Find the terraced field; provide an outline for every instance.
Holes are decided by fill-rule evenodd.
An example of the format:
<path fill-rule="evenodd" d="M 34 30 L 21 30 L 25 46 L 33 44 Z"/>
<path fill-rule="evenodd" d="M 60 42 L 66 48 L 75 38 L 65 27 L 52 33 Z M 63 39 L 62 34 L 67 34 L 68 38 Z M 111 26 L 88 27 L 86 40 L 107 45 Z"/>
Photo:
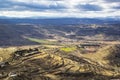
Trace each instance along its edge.
<path fill-rule="evenodd" d="M 58 49 L 56 53 L 52 53 L 57 49 L 50 49 L 45 52 L 43 52 L 39 51 L 37 54 L 33 54 L 33 55 L 17 57 L 13 56 L 12 59 L 8 59 L 9 64 L 3 67 L 1 65 L 0 72 L 0 80 L 102 80 L 119 79 L 120 77 L 120 75 L 119 66 L 116 70 L 113 65 L 113 67 L 106 67 L 105 65 L 101 65 L 98 61 L 99 59 L 97 60 L 91 59 L 87 57 L 86 57 L 81 54 L 81 56 L 76 56 L 78 55 L 74 54 L 76 52 L 67 52 L 67 54 L 63 53 L 65 52 L 60 49 L 59 51 Z"/>

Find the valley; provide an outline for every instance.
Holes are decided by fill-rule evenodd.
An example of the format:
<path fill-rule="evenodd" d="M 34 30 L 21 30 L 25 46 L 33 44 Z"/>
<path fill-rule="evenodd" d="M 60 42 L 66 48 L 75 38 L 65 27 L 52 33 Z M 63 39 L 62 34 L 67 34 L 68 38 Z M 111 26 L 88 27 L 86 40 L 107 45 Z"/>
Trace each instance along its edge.
<path fill-rule="evenodd" d="M 5 25 L 4 20 L 1 24 L 0 22 L 0 80 L 119 80 L 120 78 L 120 24 L 113 21 L 108 23 L 103 21 L 99 20 L 101 22 L 95 22 L 97 24 L 94 24 L 95 19 L 92 22 L 92 19 L 88 20 L 88 24 L 86 19 L 84 23 L 82 23 L 82 19 L 80 24 L 76 22 L 80 22 L 80 20 L 79 19 L 75 21 L 69 20 L 65 22 L 61 19 L 56 22 L 55 21 L 56 19 L 53 20 L 53 23 L 49 22 L 49 20 L 44 20 L 40 22 L 39 21 L 35 23 L 30 20 L 31 21 L 23 20 L 18 20 L 14 19 L 16 20 L 11 20 L 11 23 L 7 22 Z M 45 22 L 48 23 L 52 23 L 50 24 L 44 24 Z M 57 22 L 62 21 L 59 23 Z M 74 22 L 72 23 L 69 22 Z"/>
<path fill-rule="evenodd" d="M 0 46 L 14 46 L 31 45 L 44 44 L 56 44 L 60 43 L 64 44 L 71 43 L 77 43 L 82 42 L 89 41 L 112 42 L 110 41 L 115 42 L 113 41 L 119 42 L 120 38 L 119 36 L 120 34 L 119 28 L 120 24 L 100 24 L 102 25 L 94 24 L 81 24 L 75 25 L 70 24 L 66 25 L 50 25 L 32 24 L 0 24 Z"/>

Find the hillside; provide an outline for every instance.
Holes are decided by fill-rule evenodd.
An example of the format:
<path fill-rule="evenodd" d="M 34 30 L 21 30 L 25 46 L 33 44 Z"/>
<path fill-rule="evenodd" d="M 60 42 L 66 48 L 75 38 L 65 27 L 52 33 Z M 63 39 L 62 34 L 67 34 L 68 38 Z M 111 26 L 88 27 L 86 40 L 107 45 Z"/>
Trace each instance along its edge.
<path fill-rule="evenodd" d="M 24 55 L 18 56 L 19 52 L 20 52 L 18 49 L 17 53 L 18 52 L 17 54 L 16 51 L 15 49 L 15 53 L 11 53 L 16 55 L 13 56 L 10 54 L 12 57 L 6 60 L 8 60 L 9 64 L 6 63 L 5 66 L 0 68 L 0 79 L 3 80 L 77 80 L 75 79 L 80 80 L 103 80 L 118 79 L 120 78 L 119 67 L 113 66 L 112 65 L 108 66 L 106 66 L 110 64 L 109 63 L 103 65 L 98 62 L 101 62 L 100 59 L 91 59 L 95 57 L 94 55 L 90 57 L 85 56 L 85 55 L 78 52 L 76 54 L 76 50 L 71 48 L 72 50 L 70 51 L 69 49 L 69 52 L 62 48 L 50 48 L 38 47 L 39 51 L 37 53 L 30 55 Z M 117 50 L 114 52 L 114 49 L 116 49 L 117 49 L 114 44 L 113 46 L 109 46 L 109 48 L 105 47 L 101 49 L 102 50 L 106 49 L 108 53 L 105 53 L 107 54 L 103 56 L 99 56 L 99 58 L 103 58 L 102 61 L 106 61 L 104 58 L 114 54 Z M 24 48 L 21 52 L 23 52 L 23 54 L 27 54 L 31 53 L 28 49 L 28 53 L 24 52 L 25 50 Z M 102 54 L 103 52 L 101 51 L 101 53 L 96 53 L 96 55 Z M 115 48 L 113 49 L 112 51 L 110 48 L 111 47 Z M 33 48 L 29 50 L 31 51 L 35 49 Z M 108 59 L 107 59 L 110 63 L 112 61 Z M 87 55 L 92 55 L 88 53 Z M 68 49 L 67 47 L 66 49 Z M 115 60 L 114 58 L 113 60 Z M 114 64 L 116 64 L 115 62 Z M 69 48 L 70 50 L 70 47 Z M 81 55 L 78 55 L 79 54 Z"/>
<path fill-rule="evenodd" d="M 49 39 L 54 40 L 59 42 L 63 42 L 67 41 L 67 42 L 71 41 L 72 42 L 82 40 L 91 40 L 95 41 L 95 40 L 99 41 L 108 40 L 108 41 L 115 40 L 120 40 L 120 36 L 119 29 L 120 29 L 119 24 L 111 24 L 107 25 L 103 24 L 102 25 L 92 24 L 79 24 L 69 25 L 71 24 L 63 25 L 48 25 L 28 24 L 0 24 L 0 46 L 12 46 L 25 45 L 42 44 L 38 42 L 39 39 L 40 40 Z M 37 40 L 38 41 L 37 42 L 32 40 L 35 39 Z"/>
<path fill-rule="evenodd" d="M 32 24 L 38 24 L 47 25 L 45 24 L 49 25 L 47 24 L 54 25 L 66 25 L 71 24 L 69 25 L 74 24 L 72 25 L 79 24 L 107 24 L 105 23 L 110 24 L 119 24 L 120 20 L 119 19 L 109 18 L 42 18 L 44 19 L 40 18 L 34 18 L 36 19 L 32 18 L 20 18 L 22 19 L 18 18 L 1 18 L 0 21 L 1 24 L 22 24 L 20 23 L 25 24 L 23 23 Z"/>
<path fill-rule="evenodd" d="M 59 19 L 0 19 L 0 80 L 111 80 L 120 79 L 120 27 L 119 20 L 107 19 L 72 19 L 74 18 L 66 19 L 61 18 Z"/>

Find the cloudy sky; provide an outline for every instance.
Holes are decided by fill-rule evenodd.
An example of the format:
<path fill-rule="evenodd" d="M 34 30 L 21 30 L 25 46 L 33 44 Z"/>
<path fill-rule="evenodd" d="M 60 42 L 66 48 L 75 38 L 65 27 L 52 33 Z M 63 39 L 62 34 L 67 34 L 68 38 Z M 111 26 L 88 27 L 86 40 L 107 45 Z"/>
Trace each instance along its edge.
<path fill-rule="evenodd" d="M 89 18 L 104 17 L 102 18 L 110 17 L 114 18 L 119 17 L 120 19 L 120 0 L 0 0 L 0 17 L 17 17 L 21 18 L 30 17 L 36 17 L 34 18 L 41 17 L 68 17 L 85 18 Z"/>

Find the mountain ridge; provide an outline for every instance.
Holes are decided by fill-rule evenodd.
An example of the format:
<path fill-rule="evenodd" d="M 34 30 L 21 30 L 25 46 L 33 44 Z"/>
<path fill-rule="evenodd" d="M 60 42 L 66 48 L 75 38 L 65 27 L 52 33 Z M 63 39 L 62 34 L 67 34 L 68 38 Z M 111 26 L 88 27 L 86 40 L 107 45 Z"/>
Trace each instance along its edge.
<path fill-rule="evenodd" d="M 0 19 L 0 23 L 3 24 L 17 24 L 22 23 L 37 24 L 44 24 L 42 25 L 51 24 L 59 25 L 72 24 L 116 24 L 120 23 L 120 21 L 118 18 L 117 20 L 113 18 L 104 18 L 106 19 L 102 18 L 48 18 L 42 19 L 44 18 L 39 19 L 41 18 L 36 19 L 28 18 L 10 18 L 6 19 L 8 18 L 2 18 L 4 19 Z"/>

